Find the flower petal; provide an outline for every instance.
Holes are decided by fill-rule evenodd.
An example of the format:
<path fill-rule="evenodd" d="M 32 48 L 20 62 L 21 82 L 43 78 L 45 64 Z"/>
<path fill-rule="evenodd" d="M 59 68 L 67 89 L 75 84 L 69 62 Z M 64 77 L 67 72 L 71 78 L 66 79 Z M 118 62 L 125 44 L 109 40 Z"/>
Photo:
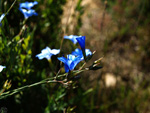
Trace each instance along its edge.
<path fill-rule="evenodd" d="M 67 64 L 64 64 L 66 74 L 67 73 L 69 72 L 69 68 Z"/>
<path fill-rule="evenodd" d="M 68 60 L 64 57 L 58 57 L 58 61 L 59 60 L 65 64 L 67 64 Z"/>
<path fill-rule="evenodd" d="M 69 54 L 68 56 L 67 54 L 67 59 L 70 60 L 74 61 L 73 60 L 75 59 L 75 55 Z"/>
<path fill-rule="evenodd" d="M 72 70 L 73 70 L 79 62 L 83 60 L 83 57 L 76 57 L 74 60 L 74 62 L 73 60 L 69 67 L 71 71 Z"/>
<path fill-rule="evenodd" d="M 56 55 L 60 53 L 60 49 L 52 49 L 51 52 L 53 55 Z"/>
<path fill-rule="evenodd" d="M 26 19 L 34 15 L 37 16 L 39 14 L 35 12 L 36 11 L 32 9 L 28 10 L 24 9 L 20 9 L 20 10 L 23 14 Z"/>
<path fill-rule="evenodd" d="M 65 68 L 65 72 L 69 72 L 69 70 L 73 70 L 78 63 L 83 60 L 83 57 L 76 57 L 75 55 L 69 54 L 68 56 L 67 54 L 67 59 L 64 57 L 58 57 L 58 60 L 62 61 L 64 64 Z"/>
<path fill-rule="evenodd" d="M 71 36 L 64 36 L 64 39 L 68 39 L 71 40 L 75 45 L 77 42 L 76 38 L 80 36 L 73 35 L 69 35 Z"/>
<path fill-rule="evenodd" d="M 83 58 L 83 54 L 81 49 L 77 48 L 76 47 L 75 51 L 72 52 L 73 55 L 78 56 L 82 56 Z M 92 51 L 91 53 L 90 49 L 85 49 L 86 56 L 91 55 L 92 55 Z"/>
<path fill-rule="evenodd" d="M 75 39 L 78 41 L 78 42 L 83 52 L 84 50 L 85 52 L 85 36 L 81 36 Z"/>
<path fill-rule="evenodd" d="M 48 47 L 47 47 L 41 51 L 41 53 L 36 55 L 36 57 L 38 57 L 41 61 L 41 59 L 46 58 L 48 61 L 50 59 L 52 55 L 55 55 L 59 53 L 60 51 L 61 50 L 54 49 L 52 50 Z"/>
<path fill-rule="evenodd" d="M 65 71 L 66 73 L 69 72 L 68 60 L 64 57 L 58 57 L 58 61 L 59 60 L 64 63 Z"/>
<path fill-rule="evenodd" d="M 5 14 L 2 14 L 0 17 L 0 24 L 1 22 L 5 16 Z"/>
<path fill-rule="evenodd" d="M 35 5 L 39 3 L 36 1 L 34 2 L 30 2 L 20 3 L 19 9 L 23 14 L 26 19 L 33 15 L 37 16 L 38 14 L 34 11 L 36 10 L 30 9 Z"/>
<path fill-rule="evenodd" d="M 90 49 L 87 49 L 85 50 L 86 56 L 92 55 L 92 51 L 91 53 Z"/>
<path fill-rule="evenodd" d="M 75 51 L 72 52 L 73 55 L 78 56 L 83 56 L 82 51 L 81 49 L 77 48 L 76 47 Z"/>
<path fill-rule="evenodd" d="M 35 5 L 39 4 L 38 3 L 37 1 L 31 2 L 26 1 L 25 3 L 20 3 L 20 8 L 25 8 L 29 10 Z"/>
<path fill-rule="evenodd" d="M 5 66 L 0 65 L 0 72 L 5 68 L 7 67 Z"/>

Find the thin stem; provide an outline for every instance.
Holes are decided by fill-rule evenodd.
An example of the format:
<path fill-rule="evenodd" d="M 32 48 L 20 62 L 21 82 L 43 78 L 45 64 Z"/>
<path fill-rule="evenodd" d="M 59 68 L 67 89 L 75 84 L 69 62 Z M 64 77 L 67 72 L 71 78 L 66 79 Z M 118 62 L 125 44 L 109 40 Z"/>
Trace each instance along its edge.
<path fill-rule="evenodd" d="M 26 24 L 25 24 L 28 19 L 26 19 L 23 21 L 23 25 L 18 35 L 21 36 L 26 27 Z"/>
<path fill-rule="evenodd" d="M 84 64 L 78 69 L 80 70 L 84 69 L 83 68 L 86 64 L 86 62 L 84 62 Z"/>
<path fill-rule="evenodd" d="M 61 70 L 61 68 L 60 68 L 57 73 L 55 78 L 56 80 Z"/>
<path fill-rule="evenodd" d="M 103 13 L 102 18 L 102 20 L 100 24 L 100 32 L 104 31 L 103 30 L 104 20 L 106 11 L 107 5 L 107 0 L 105 0 L 104 4 L 105 4 Z"/>
<path fill-rule="evenodd" d="M 42 84 L 47 83 L 56 83 L 57 81 L 50 80 L 48 81 L 43 81 L 45 82 L 42 81 L 29 85 L 24 86 L 17 89 L 14 89 L 14 90 L 3 93 L 0 97 L 0 99 L 7 98 L 5 97 L 10 96 L 21 91 L 22 90 L 26 88 L 28 88 Z"/>
<path fill-rule="evenodd" d="M 1 96 L 8 94 L 12 92 L 17 92 L 23 89 L 31 87 L 45 83 L 46 83 L 51 80 L 49 79 L 51 79 L 52 82 L 53 78 L 49 78 L 48 78 L 46 79 L 45 79 L 39 82 L 29 85 L 24 86 L 10 91 L 8 91 L 2 94 Z"/>
<path fill-rule="evenodd" d="M 3 18 L 6 16 L 13 7 L 15 4 L 17 0 L 14 0 L 14 1 L 10 7 L 5 14 Z"/>
<path fill-rule="evenodd" d="M 14 0 L 14 1 L 10 7 L 5 14 L 8 14 L 9 12 L 15 4 L 17 0 Z"/>
<path fill-rule="evenodd" d="M 0 95 L 3 94 L 3 93 L 5 90 L 6 89 L 2 89 L 0 92 Z"/>
<path fill-rule="evenodd" d="M 69 11 L 69 14 L 65 24 L 65 27 L 63 36 L 67 33 L 66 32 L 66 31 L 69 19 L 71 15 L 71 9 L 73 5 L 73 0 L 72 1 L 71 6 L 70 7 L 68 11 Z M 60 47 L 60 51 L 61 51 L 63 43 L 64 37 L 63 37 L 62 38 Z"/>
<path fill-rule="evenodd" d="M 86 68 L 85 69 L 73 71 L 73 73 L 76 73 L 73 75 L 76 75 L 84 71 L 86 71 L 90 69 Z"/>
<path fill-rule="evenodd" d="M 50 77 L 52 78 L 48 78 L 43 80 L 39 82 L 33 83 L 34 84 L 24 86 L 10 91 L 5 92 L 0 95 L 0 99 L 7 98 L 5 97 L 10 96 L 19 92 L 27 88 L 32 88 L 30 87 L 36 86 L 41 84 L 50 83 L 62 83 L 63 85 L 63 82 L 59 81 L 56 80 L 56 77 Z M 86 67 L 85 69 L 78 71 L 80 70 L 74 71 L 72 72 L 76 74 L 77 74 L 87 70 Z M 58 78 L 66 76 L 68 73 L 64 73 L 66 74 L 58 75 L 57 78 Z"/>

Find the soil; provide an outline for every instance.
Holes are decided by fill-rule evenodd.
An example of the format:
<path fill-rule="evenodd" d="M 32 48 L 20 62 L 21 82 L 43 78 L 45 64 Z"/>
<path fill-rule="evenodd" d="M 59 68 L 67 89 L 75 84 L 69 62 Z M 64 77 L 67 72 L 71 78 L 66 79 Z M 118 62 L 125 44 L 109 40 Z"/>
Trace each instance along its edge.
<path fill-rule="evenodd" d="M 92 62 L 100 58 L 100 57 L 104 57 L 103 58 L 101 65 L 104 67 L 102 69 L 95 71 L 89 71 L 84 73 L 83 78 L 91 83 L 88 87 L 91 87 L 100 82 L 102 82 L 104 86 L 107 80 L 105 79 L 109 78 L 108 74 L 109 75 L 116 79 L 110 79 L 113 84 L 114 87 L 114 83 L 125 82 L 134 83 L 132 82 L 138 79 L 139 82 L 143 81 L 142 80 L 143 76 L 145 73 L 141 71 L 140 63 L 141 61 L 141 53 L 139 43 L 137 40 L 138 37 L 134 34 L 121 36 L 117 35 L 117 31 L 119 31 L 118 23 L 112 20 L 111 14 L 109 14 L 105 8 L 105 3 L 97 0 L 82 0 L 81 6 L 84 8 L 84 12 L 82 16 L 82 25 L 80 29 L 78 34 L 80 35 L 86 36 L 86 48 L 88 48 L 92 51 L 96 51 L 96 52 L 92 59 L 88 64 L 92 64 Z M 75 28 L 77 24 L 77 19 L 76 17 L 80 14 L 75 9 L 78 0 L 71 0 L 73 1 L 68 1 L 66 5 L 64 7 L 64 13 L 62 21 L 63 28 L 64 28 L 68 25 L 68 30 L 65 35 L 77 35 L 77 34 L 73 34 Z M 132 86 L 134 88 L 138 88 L 136 83 L 136 87 Z M 87 87 L 86 85 L 84 86 Z"/>

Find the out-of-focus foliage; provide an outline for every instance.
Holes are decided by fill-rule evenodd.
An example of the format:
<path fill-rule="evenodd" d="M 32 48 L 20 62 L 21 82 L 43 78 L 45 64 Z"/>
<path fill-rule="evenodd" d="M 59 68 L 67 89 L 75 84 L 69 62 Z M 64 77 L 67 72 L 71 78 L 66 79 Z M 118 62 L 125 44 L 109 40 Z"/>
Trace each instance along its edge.
<path fill-rule="evenodd" d="M 136 42 L 134 42 L 139 44 L 140 51 L 141 57 L 140 55 L 136 58 L 139 58 L 139 56 L 141 61 L 139 64 L 142 71 L 149 72 L 150 61 L 148 59 L 150 58 L 149 53 L 150 53 L 149 46 L 150 42 L 149 38 L 150 36 L 149 32 L 150 30 L 149 24 L 150 26 L 150 12 L 149 14 L 150 6 L 150 1 L 148 0 L 131 0 L 123 1 L 119 0 L 115 0 L 113 1 L 109 1 L 108 4 L 108 13 L 109 11 L 112 15 L 113 20 L 115 21 L 118 26 L 118 31 L 114 33 L 114 41 L 118 40 L 123 43 L 130 40 L 131 38 L 129 37 L 136 37 Z"/>
<path fill-rule="evenodd" d="M 150 111 L 149 106 L 150 102 L 149 99 L 150 99 L 148 95 L 150 94 L 149 89 L 150 89 L 149 85 L 150 81 L 149 72 L 150 60 L 150 50 L 149 52 L 150 44 L 150 12 L 149 13 L 150 5 L 150 0 L 110 0 L 112 1 L 106 0 L 95 0 L 91 7 L 95 10 L 94 8 L 100 7 L 104 7 L 104 2 L 108 1 L 107 2 L 107 6 L 104 21 L 102 19 L 102 17 L 98 18 L 98 13 L 92 15 L 93 12 L 87 14 L 96 16 L 97 21 L 91 21 L 92 25 L 98 24 L 99 21 L 105 22 L 103 28 L 104 32 L 100 33 L 96 33 L 101 30 L 97 29 L 92 31 L 87 31 L 90 37 L 91 34 L 91 39 L 95 40 L 94 39 L 92 35 L 99 35 L 95 39 L 97 41 L 89 42 L 95 49 L 97 44 L 98 48 L 103 49 L 102 53 L 105 55 L 104 59 L 106 59 L 104 69 L 100 75 L 95 79 L 91 77 L 92 80 L 88 79 L 86 74 L 82 80 L 85 84 L 81 86 L 84 90 L 93 82 L 94 86 L 92 91 L 87 95 L 82 98 L 82 102 L 77 102 L 78 107 L 76 108 L 76 112 L 81 112 L 94 113 L 92 112 L 101 113 L 138 113 L 143 112 L 147 113 Z M 113 73 L 113 76 L 117 79 L 116 85 L 112 87 L 108 87 L 106 84 L 106 73 Z M 100 46 L 101 42 L 97 43 L 98 40 L 104 42 L 103 46 Z M 108 28 L 108 23 L 112 25 L 109 27 L 113 29 Z M 94 72 L 89 76 L 93 76 Z M 99 4 L 93 4 L 97 2 Z M 109 67 L 106 66 L 109 65 Z"/>

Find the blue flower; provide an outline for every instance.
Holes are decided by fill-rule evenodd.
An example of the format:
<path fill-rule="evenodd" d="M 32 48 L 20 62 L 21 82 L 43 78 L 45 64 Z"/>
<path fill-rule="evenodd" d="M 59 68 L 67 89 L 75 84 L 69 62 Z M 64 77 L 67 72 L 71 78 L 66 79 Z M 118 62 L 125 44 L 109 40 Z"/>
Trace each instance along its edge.
<path fill-rule="evenodd" d="M 77 42 L 76 38 L 80 37 L 81 36 L 71 35 L 69 36 L 64 36 L 64 39 L 68 39 L 71 40 L 75 45 Z"/>
<path fill-rule="evenodd" d="M 68 70 L 73 70 L 75 67 L 82 59 L 81 57 L 77 57 L 74 55 L 70 54 L 66 56 L 68 57 L 67 58 L 63 57 L 58 57 L 58 61 L 59 60 L 64 63 L 65 69 L 65 71 L 66 73 L 70 71 Z"/>
<path fill-rule="evenodd" d="M 38 14 L 34 11 L 36 10 L 31 9 L 33 6 L 38 4 L 38 2 L 36 1 L 34 2 L 30 2 L 20 3 L 19 9 L 23 14 L 25 18 L 26 19 L 33 15 L 37 16 Z"/>
<path fill-rule="evenodd" d="M 72 52 L 72 55 L 79 56 L 83 58 L 83 54 L 81 49 L 77 48 L 78 49 L 74 49 L 76 50 Z M 90 49 L 85 49 L 85 52 L 86 56 L 92 55 L 92 51 L 91 53 Z"/>
<path fill-rule="evenodd" d="M 5 66 L 0 65 L 0 72 L 5 68 L 7 67 Z"/>
<path fill-rule="evenodd" d="M 60 50 L 58 49 L 51 49 L 48 47 L 46 47 L 46 48 L 42 50 L 40 54 L 36 55 L 36 57 L 38 57 L 41 61 L 41 59 L 46 58 L 48 61 L 50 59 L 52 55 L 55 55 L 59 54 Z"/>
<path fill-rule="evenodd" d="M 75 39 L 78 41 L 78 42 L 80 46 L 82 51 L 85 52 L 85 36 L 81 36 Z"/>
<path fill-rule="evenodd" d="M 0 25 L 1 27 L 1 22 L 5 16 L 5 14 L 2 14 L 0 17 Z"/>
<path fill-rule="evenodd" d="M 37 1 L 31 2 L 27 2 L 27 1 L 24 3 L 20 3 L 20 8 L 27 8 L 25 9 L 30 10 L 33 6 L 38 4 L 38 2 Z"/>
<path fill-rule="evenodd" d="M 81 36 L 75 39 L 78 41 L 78 42 L 81 48 L 84 58 L 85 62 L 86 61 L 86 57 L 85 48 L 85 36 Z"/>

